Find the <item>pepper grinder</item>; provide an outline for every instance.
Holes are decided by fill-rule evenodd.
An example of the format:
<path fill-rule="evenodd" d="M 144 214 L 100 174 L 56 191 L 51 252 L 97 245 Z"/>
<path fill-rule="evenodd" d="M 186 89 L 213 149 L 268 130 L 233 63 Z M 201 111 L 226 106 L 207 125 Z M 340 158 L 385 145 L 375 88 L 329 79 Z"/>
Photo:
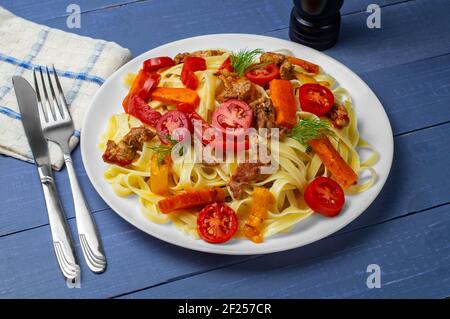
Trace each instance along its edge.
<path fill-rule="evenodd" d="M 341 20 L 340 9 L 342 7 L 344 0 L 293 0 L 294 6 L 291 13 L 290 22 L 289 35 L 291 40 L 322 51 L 332 47 L 338 41 Z"/>

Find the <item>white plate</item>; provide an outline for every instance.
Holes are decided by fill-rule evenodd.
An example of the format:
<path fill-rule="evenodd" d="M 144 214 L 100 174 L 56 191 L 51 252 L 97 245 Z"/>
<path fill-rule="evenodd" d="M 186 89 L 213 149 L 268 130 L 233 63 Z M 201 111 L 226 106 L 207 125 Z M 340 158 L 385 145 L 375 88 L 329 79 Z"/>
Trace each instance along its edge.
<path fill-rule="evenodd" d="M 380 192 L 389 174 L 393 157 L 393 139 L 392 130 L 387 116 L 379 100 L 370 88 L 355 74 L 341 63 L 322 53 L 308 47 L 284 40 L 264 36 L 241 34 L 220 34 L 195 37 L 173 42 L 151 50 L 137 57 L 116 71 L 102 86 L 94 98 L 86 114 L 81 133 L 81 144 L 82 158 L 88 175 L 96 190 L 108 205 L 123 218 L 136 227 L 153 236 L 176 245 L 195 250 L 221 254 L 247 255 L 268 253 L 286 250 L 302 246 L 324 238 L 344 227 L 366 210 Z M 381 156 L 374 168 L 378 174 L 377 182 L 368 190 L 355 196 L 347 196 L 346 205 L 342 214 L 335 218 L 324 218 L 317 214 L 297 224 L 293 230 L 286 234 L 282 234 L 267 238 L 262 244 L 255 244 L 247 240 L 233 239 L 225 244 L 216 245 L 192 238 L 170 224 L 160 225 L 147 220 L 142 214 L 136 197 L 120 198 L 115 195 L 110 186 L 103 178 L 103 173 L 107 167 L 101 158 L 101 153 L 97 146 L 100 134 L 105 130 L 108 119 L 111 115 L 123 112 L 121 103 L 128 90 L 122 84 L 122 77 L 130 72 L 136 72 L 144 60 L 158 56 L 174 56 L 179 53 L 211 48 L 225 48 L 234 50 L 245 48 L 261 48 L 267 51 L 289 49 L 297 56 L 318 64 L 338 81 L 339 85 L 347 89 L 352 97 L 361 136 L 372 144 Z"/>

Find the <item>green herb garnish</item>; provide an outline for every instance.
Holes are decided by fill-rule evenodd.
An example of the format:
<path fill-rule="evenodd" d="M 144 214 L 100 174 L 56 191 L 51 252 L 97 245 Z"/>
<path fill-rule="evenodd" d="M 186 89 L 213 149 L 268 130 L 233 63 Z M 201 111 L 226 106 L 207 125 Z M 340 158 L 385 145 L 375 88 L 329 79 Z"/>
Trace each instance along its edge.
<path fill-rule="evenodd" d="M 230 57 L 230 61 L 233 67 L 235 73 L 236 73 L 240 76 L 244 76 L 245 71 L 249 71 L 262 66 L 270 63 L 261 63 L 254 65 L 256 58 L 260 56 L 260 55 L 265 52 L 261 49 L 256 49 L 252 50 L 246 49 L 242 49 L 237 52 L 233 52 Z"/>
<path fill-rule="evenodd" d="M 300 120 L 299 120 L 295 127 L 288 132 L 287 136 L 297 141 L 304 146 L 310 151 L 310 147 L 308 141 L 318 138 L 323 135 L 333 135 L 334 133 L 330 128 L 330 124 L 326 121 L 318 119 L 311 119 L 305 118 Z"/>
<path fill-rule="evenodd" d="M 177 141 L 171 138 L 171 136 L 166 136 L 166 139 L 170 141 L 170 145 L 158 144 L 160 145 L 151 146 L 150 148 L 153 152 L 157 154 L 157 157 L 158 169 L 160 166 L 163 162 L 166 156 L 170 155 L 174 146 L 178 143 Z"/>

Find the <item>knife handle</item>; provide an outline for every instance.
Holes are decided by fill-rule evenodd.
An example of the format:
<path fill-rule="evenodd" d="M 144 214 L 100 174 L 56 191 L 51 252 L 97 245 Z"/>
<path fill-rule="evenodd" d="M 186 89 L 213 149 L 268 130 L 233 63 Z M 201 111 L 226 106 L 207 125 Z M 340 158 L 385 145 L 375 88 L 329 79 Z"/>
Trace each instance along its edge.
<path fill-rule="evenodd" d="M 52 172 L 50 166 L 40 166 L 38 170 L 44 194 L 52 237 L 55 253 L 61 271 L 64 277 L 72 281 L 76 280 L 80 274 L 80 268 L 77 262 L 73 243 L 58 194 L 55 185 Z"/>

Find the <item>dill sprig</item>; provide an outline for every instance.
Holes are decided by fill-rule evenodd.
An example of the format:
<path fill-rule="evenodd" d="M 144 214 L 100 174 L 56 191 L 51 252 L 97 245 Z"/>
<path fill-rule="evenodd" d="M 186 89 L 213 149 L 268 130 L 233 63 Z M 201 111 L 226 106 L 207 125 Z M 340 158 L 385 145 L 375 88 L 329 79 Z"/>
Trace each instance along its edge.
<path fill-rule="evenodd" d="M 155 145 L 150 147 L 150 148 L 153 152 L 157 154 L 157 157 L 158 169 L 164 160 L 165 160 L 166 156 L 171 155 L 172 150 L 174 146 L 178 143 L 177 141 L 171 138 L 171 136 L 166 136 L 166 139 L 170 141 L 170 145 L 161 144 Z"/>
<path fill-rule="evenodd" d="M 313 119 L 306 118 L 299 120 L 295 127 L 290 130 L 287 134 L 288 137 L 290 137 L 306 147 L 308 151 L 310 148 L 308 143 L 310 140 L 318 138 L 323 135 L 332 135 L 334 134 L 330 127 L 329 122 L 319 119 Z"/>
<path fill-rule="evenodd" d="M 260 56 L 260 55 L 265 52 L 261 49 L 256 49 L 252 50 L 248 49 L 242 49 L 237 52 L 233 52 L 230 57 L 230 61 L 234 69 L 234 72 L 243 77 L 245 72 L 267 64 L 261 63 L 254 65 L 256 58 Z"/>

